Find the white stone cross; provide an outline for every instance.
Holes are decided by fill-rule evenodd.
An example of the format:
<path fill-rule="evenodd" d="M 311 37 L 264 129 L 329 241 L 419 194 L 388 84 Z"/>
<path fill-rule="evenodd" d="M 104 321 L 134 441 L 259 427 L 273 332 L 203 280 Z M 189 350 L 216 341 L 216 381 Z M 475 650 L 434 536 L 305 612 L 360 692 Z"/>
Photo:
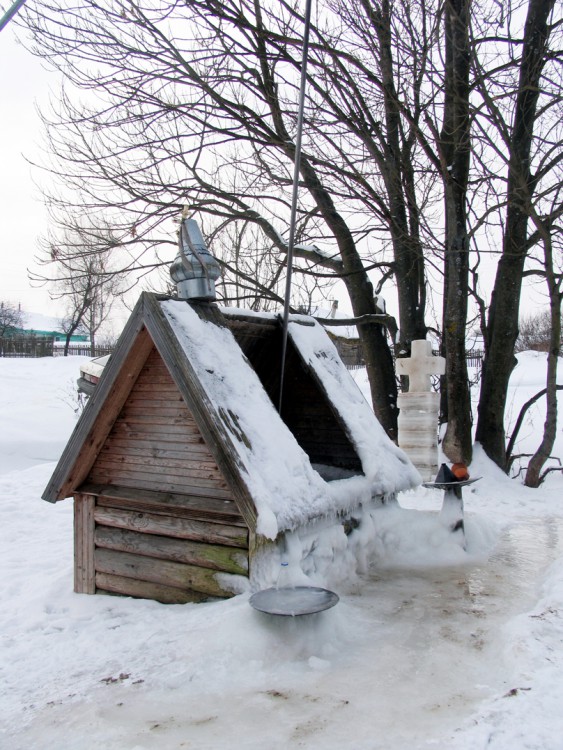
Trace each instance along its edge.
<path fill-rule="evenodd" d="M 409 376 L 409 392 L 427 392 L 431 390 L 431 386 L 430 375 L 442 375 L 445 371 L 445 359 L 440 356 L 433 356 L 431 343 L 425 339 L 420 340 L 413 340 L 411 343 L 411 358 L 399 358 L 396 362 L 396 367 L 398 374 Z"/>

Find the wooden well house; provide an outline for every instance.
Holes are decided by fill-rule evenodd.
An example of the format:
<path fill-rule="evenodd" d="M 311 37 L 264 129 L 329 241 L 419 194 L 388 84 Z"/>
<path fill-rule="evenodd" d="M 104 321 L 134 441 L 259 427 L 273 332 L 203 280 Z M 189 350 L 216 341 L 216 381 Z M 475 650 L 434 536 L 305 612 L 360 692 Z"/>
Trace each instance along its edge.
<path fill-rule="evenodd" d="M 86 593 L 114 593 L 175 603 L 230 596 L 246 588 L 265 584 L 258 572 L 258 559 L 285 537 L 317 522 L 343 524 L 363 506 L 378 503 L 418 483 L 418 475 L 401 451 L 387 438 L 321 326 L 306 316 L 290 316 L 282 414 L 276 410 L 280 381 L 281 324 L 276 316 L 221 309 L 198 290 L 189 299 L 170 299 L 144 292 L 133 312 L 113 354 L 66 447 L 43 496 L 51 502 L 74 496 L 75 591 Z M 212 287 L 208 268 L 198 286 Z M 190 246 L 201 236 L 192 222 Z M 199 263 L 205 245 L 196 252 Z"/>

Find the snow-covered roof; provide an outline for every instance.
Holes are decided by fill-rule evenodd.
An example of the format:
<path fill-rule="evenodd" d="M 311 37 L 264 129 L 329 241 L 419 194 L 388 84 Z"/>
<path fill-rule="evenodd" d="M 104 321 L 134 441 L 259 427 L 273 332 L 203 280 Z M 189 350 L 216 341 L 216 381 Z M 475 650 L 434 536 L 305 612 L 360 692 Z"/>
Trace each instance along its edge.
<path fill-rule="evenodd" d="M 87 468 L 78 471 L 73 468 L 81 455 L 88 465 L 95 459 L 89 445 L 95 420 L 110 422 L 108 415 L 103 418 L 104 400 L 116 400 L 112 386 L 127 363 L 127 353 L 135 348 L 130 340 L 144 328 L 158 350 L 187 403 L 201 423 L 200 428 L 221 467 L 227 466 L 226 481 L 235 477 L 234 499 L 247 495 L 256 510 L 256 532 L 272 539 L 282 530 L 293 529 L 315 518 L 332 516 L 349 511 L 377 496 L 388 495 L 420 484 L 420 477 L 405 455 L 387 436 L 352 378 L 340 360 L 334 346 L 320 324 L 304 316 L 290 316 L 289 338 L 307 368 L 313 373 L 319 389 L 326 394 L 360 460 L 363 473 L 327 482 L 313 466 L 309 457 L 280 416 L 251 363 L 215 306 L 193 306 L 184 301 L 158 299 L 153 295 L 144 294 L 131 319 L 95 393 L 82 418 L 86 423 L 70 441 L 69 449 L 44 496 L 51 501 L 72 494 L 70 476 L 75 483 L 86 476 Z M 206 315 L 205 309 L 214 310 L 214 315 Z"/>
<path fill-rule="evenodd" d="M 30 312 L 24 312 L 23 317 L 23 326 L 26 330 L 43 331 L 61 331 L 61 319 L 54 317 L 45 315 L 41 313 Z"/>
<path fill-rule="evenodd" d="M 167 301 L 160 304 L 210 400 L 223 413 L 236 415 L 233 420 L 245 439 L 236 440 L 236 448 L 244 467 L 245 479 L 254 499 L 258 513 L 257 532 L 275 538 L 277 531 L 305 524 L 310 518 L 349 510 L 377 495 L 385 495 L 419 484 L 418 475 L 402 451 L 389 439 L 340 359 L 334 346 L 320 324 L 302 316 L 292 316 L 288 332 L 290 338 L 307 363 L 316 373 L 349 432 L 362 464 L 365 476 L 358 476 L 326 482 L 312 466 L 309 458 L 282 420 L 254 370 L 230 330 L 200 318 L 186 302 Z M 310 325 L 299 325 L 300 318 L 310 321 Z"/>

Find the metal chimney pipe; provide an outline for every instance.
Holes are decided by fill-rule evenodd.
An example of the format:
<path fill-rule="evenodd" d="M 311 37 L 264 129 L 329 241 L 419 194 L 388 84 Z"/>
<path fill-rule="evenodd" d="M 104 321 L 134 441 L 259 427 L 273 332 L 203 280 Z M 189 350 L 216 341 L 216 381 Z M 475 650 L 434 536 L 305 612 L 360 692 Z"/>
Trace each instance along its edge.
<path fill-rule="evenodd" d="M 196 220 L 190 219 L 183 219 L 180 226 L 179 243 L 179 251 L 170 268 L 170 276 L 176 282 L 179 299 L 190 300 L 216 300 L 215 282 L 221 275 L 221 270 L 217 261 L 208 250 Z"/>

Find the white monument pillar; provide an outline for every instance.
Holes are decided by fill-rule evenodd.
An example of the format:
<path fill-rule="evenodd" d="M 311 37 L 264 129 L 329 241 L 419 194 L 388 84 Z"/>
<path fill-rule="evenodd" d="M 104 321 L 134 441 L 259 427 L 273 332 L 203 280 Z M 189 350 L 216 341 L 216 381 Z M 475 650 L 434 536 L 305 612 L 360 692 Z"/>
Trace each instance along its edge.
<path fill-rule="evenodd" d="M 439 405 L 440 398 L 439 393 L 431 391 L 430 375 L 440 375 L 445 373 L 445 361 L 443 357 L 433 356 L 430 342 L 424 339 L 412 341 L 411 348 L 411 357 L 396 359 L 397 374 L 409 376 L 409 392 L 398 394 L 398 406 L 400 410 L 398 421 L 398 444 L 405 452 L 419 471 L 424 481 L 429 481 L 435 478 L 438 468 L 438 451 L 437 436 Z"/>

